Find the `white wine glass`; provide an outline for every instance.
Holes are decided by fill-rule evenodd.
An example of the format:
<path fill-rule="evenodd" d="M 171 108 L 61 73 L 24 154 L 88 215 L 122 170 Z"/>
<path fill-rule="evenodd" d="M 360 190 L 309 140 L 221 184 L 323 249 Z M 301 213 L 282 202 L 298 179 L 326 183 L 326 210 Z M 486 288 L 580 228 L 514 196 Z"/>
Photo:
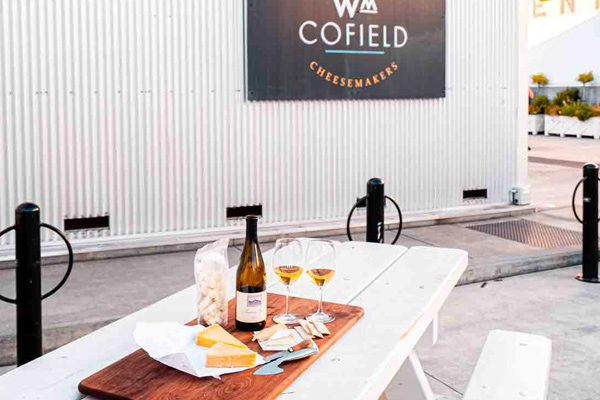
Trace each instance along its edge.
<path fill-rule="evenodd" d="M 336 251 L 334 241 L 315 239 L 308 242 L 306 253 L 305 264 L 307 274 L 320 290 L 319 304 L 317 312 L 307 317 L 308 320 L 325 323 L 332 322 L 335 318 L 334 316 L 326 313 L 323 309 L 323 289 L 331 280 L 334 276 L 336 271 Z"/>
<path fill-rule="evenodd" d="M 299 317 L 289 312 L 289 301 L 291 286 L 301 275 L 303 271 L 302 265 L 303 259 L 303 251 L 302 244 L 299 240 L 286 238 L 277 240 L 274 250 L 272 260 L 273 271 L 279 278 L 286 288 L 286 298 L 285 313 L 273 316 L 273 321 L 277 323 L 288 324 L 288 325 L 297 323 Z"/>

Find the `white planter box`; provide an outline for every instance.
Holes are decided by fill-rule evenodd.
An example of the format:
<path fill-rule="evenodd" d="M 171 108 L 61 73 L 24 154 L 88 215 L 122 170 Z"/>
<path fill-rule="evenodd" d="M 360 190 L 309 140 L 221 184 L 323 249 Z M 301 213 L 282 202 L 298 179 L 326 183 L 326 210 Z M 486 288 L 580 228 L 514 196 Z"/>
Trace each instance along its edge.
<path fill-rule="evenodd" d="M 542 113 L 542 115 L 529 115 L 528 120 L 528 132 L 534 135 L 540 134 L 544 134 L 545 132 L 545 127 L 544 129 L 545 121 L 545 117 Z"/>
<path fill-rule="evenodd" d="M 545 135 L 558 135 L 562 137 L 567 136 L 574 136 L 579 138 L 584 137 L 590 137 L 596 139 L 600 139 L 600 117 L 595 117 L 583 122 L 574 117 L 556 116 L 551 116 L 545 115 Z"/>

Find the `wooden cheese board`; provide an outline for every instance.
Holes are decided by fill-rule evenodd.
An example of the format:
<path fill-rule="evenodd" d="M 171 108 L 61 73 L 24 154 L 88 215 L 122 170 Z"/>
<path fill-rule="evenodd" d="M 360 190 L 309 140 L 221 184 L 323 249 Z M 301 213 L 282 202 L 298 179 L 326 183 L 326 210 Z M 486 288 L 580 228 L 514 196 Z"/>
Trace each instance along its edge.
<path fill-rule="evenodd" d="M 220 380 L 213 378 L 198 378 L 168 367 L 149 357 L 146 352 L 140 349 L 87 378 L 79 384 L 79 391 L 83 394 L 92 396 L 98 399 L 136 399 L 209 400 L 228 400 L 232 399 L 257 400 L 265 400 L 274 399 L 302 373 L 321 356 L 363 316 L 364 310 L 359 307 L 341 304 L 324 302 L 324 306 L 327 312 L 335 315 L 336 320 L 326 325 L 331 332 L 330 336 L 315 340 L 319 348 L 319 353 L 304 359 L 283 364 L 284 372 L 278 375 L 262 376 L 253 375 L 254 368 L 241 372 L 222 376 Z M 262 352 L 257 343 L 251 341 L 252 334 L 248 332 L 240 332 L 235 330 L 233 318 L 234 314 L 235 300 L 230 300 L 229 305 L 230 321 L 224 328 L 246 344 L 251 349 L 265 355 L 270 354 Z M 310 314 L 316 310 L 318 303 L 314 300 L 299 298 L 290 298 L 290 310 L 302 316 Z M 285 296 L 268 294 L 268 315 L 274 315 L 281 312 L 285 305 Z M 267 326 L 273 324 L 269 317 Z M 193 320 L 189 325 L 197 323 Z"/>

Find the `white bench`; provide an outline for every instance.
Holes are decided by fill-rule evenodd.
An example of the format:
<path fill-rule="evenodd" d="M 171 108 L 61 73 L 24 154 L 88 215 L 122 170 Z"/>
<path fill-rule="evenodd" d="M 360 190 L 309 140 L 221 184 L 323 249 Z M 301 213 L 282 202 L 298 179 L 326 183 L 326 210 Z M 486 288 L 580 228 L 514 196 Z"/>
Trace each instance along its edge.
<path fill-rule="evenodd" d="M 550 364 L 551 358 L 551 341 L 547 338 L 540 336 L 509 331 L 493 330 L 489 334 L 477 364 L 462 400 L 545 400 L 547 396 Z"/>

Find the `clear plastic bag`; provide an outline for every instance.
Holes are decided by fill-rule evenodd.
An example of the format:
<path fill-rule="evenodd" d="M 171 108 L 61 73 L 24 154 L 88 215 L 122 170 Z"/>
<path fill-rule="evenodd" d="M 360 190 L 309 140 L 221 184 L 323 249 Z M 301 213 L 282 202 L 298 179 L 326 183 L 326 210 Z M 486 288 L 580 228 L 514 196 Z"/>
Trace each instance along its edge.
<path fill-rule="evenodd" d="M 227 251 L 228 247 L 229 239 L 222 239 L 213 243 L 206 245 L 197 251 L 194 262 L 194 270 L 197 292 L 198 323 L 207 326 L 214 324 L 218 324 L 225 325 L 228 320 L 228 303 L 227 299 L 228 271 Z"/>

